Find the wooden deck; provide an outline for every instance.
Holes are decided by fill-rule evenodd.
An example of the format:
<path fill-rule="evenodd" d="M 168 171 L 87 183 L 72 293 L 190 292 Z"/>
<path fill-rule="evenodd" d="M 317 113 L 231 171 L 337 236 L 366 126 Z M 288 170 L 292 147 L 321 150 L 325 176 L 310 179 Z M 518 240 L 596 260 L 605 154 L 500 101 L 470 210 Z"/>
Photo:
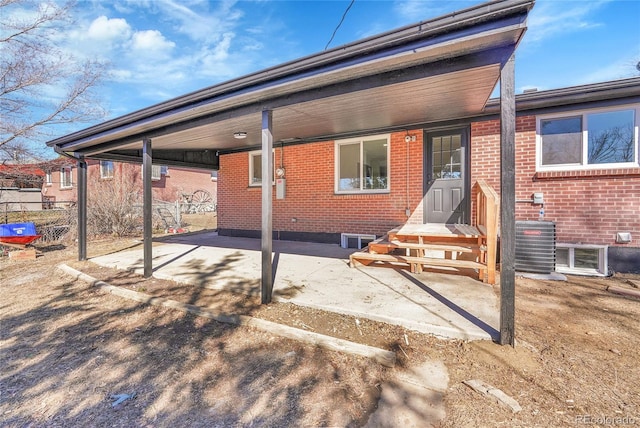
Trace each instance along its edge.
<path fill-rule="evenodd" d="M 384 236 L 368 244 L 367 251 L 355 252 L 350 257 L 351 266 L 361 265 L 387 267 L 399 269 L 408 269 L 415 273 L 420 273 L 426 270 L 436 270 L 475 276 L 480 280 L 494 285 L 496 280 L 497 218 L 497 194 L 484 181 L 479 181 L 474 187 L 477 220 L 474 225 L 456 224 L 406 224 L 390 231 Z"/>

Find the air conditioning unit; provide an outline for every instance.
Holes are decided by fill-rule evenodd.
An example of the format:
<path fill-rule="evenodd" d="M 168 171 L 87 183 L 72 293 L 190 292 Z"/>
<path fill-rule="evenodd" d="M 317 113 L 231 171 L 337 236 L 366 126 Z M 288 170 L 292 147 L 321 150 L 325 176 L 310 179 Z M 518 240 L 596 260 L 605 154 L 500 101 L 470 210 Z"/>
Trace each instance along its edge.
<path fill-rule="evenodd" d="M 516 221 L 515 256 L 515 271 L 549 274 L 555 270 L 555 260 L 556 244 L 555 223 L 548 221 Z"/>

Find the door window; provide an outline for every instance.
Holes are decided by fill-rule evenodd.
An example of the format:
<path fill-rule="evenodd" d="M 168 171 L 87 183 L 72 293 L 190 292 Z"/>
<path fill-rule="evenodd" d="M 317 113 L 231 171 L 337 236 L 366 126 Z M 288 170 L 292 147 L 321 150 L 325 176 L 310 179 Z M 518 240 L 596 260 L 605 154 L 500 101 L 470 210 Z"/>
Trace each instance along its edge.
<path fill-rule="evenodd" d="M 461 134 L 448 135 L 432 137 L 432 174 L 433 179 L 459 179 L 462 177 L 461 160 Z"/>

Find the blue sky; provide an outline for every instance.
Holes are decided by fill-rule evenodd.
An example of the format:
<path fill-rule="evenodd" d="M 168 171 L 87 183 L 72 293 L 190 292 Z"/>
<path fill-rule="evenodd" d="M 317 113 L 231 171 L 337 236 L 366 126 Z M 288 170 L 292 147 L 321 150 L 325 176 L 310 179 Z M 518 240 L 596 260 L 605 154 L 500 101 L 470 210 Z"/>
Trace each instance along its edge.
<path fill-rule="evenodd" d="M 110 62 L 110 73 L 101 91 L 109 117 L 114 117 L 271 66 L 324 50 L 350 1 L 274 1 L 138 0 L 81 0 L 74 11 L 76 24 L 61 35 L 60 41 L 78 56 L 101 59 Z M 588 1 L 538 0 L 529 18 L 529 29 L 517 52 L 516 69 L 516 85 L 518 93 L 527 88 L 547 89 L 616 79 L 640 75 L 635 65 L 640 61 L 640 0 Z M 375 1 L 355 0 L 331 43 L 333 47 L 480 3 L 476 1 Z"/>

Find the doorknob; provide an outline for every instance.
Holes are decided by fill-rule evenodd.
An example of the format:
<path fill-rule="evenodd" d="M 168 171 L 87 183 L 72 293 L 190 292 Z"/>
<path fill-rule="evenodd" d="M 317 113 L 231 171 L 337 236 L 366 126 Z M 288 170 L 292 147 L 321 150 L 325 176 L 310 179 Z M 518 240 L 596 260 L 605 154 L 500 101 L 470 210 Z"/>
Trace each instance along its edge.
<path fill-rule="evenodd" d="M 427 174 L 426 178 L 427 184 L 432 184 L 435 180 L 431 177 L 433 177 L 432 174 Z"/>

